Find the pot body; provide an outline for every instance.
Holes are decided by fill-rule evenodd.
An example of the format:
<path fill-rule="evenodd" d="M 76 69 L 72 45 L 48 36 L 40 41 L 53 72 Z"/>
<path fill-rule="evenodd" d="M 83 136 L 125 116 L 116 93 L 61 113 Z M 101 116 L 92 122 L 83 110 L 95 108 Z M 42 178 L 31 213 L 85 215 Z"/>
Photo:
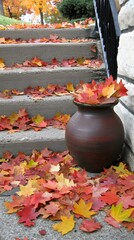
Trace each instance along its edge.
<path fill-rule="evenodd" d="M 65 134 L 66 144 L 72 156 L 79 166 L 85 169 L 90 172 L 99 172 L 103 170 L 103 168 L 107 168 L 111 166 L 118 158 L 122 151 L 124 140 L 124 130 L 123 125 L 118 115 L 114 112 L 113 108 L 115 104 L 111 104 L 99 105 L 95 106 L 79 104 L 75 102 L 79 110 L 72 116 L 67 125 Z"/>

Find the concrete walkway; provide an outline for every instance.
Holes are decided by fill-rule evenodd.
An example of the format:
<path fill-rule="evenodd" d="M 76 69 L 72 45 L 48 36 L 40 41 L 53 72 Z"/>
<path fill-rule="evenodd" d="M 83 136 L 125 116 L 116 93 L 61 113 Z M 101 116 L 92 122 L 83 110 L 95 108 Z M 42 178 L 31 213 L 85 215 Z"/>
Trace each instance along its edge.
<path fill-rule="evenodd" d="M 109 225 L 105 222 L 104 221 L 105 214 L 102 210 L 99 214 L 95 216 L 96 220 L 100 222 L 103 227 L 99 230 L 95 232 L 91 233 L 86 233 L 80 230 L 79 229 L 82 219 L 76 220 L 76 224 L 74 229 L 69 233 L 63 236 L 59 233 L 58 232 L 53 230 L 52 225 L 55 224 L 55 221 L 46 220 L 39 217 L 35 222 L 35 226 L 28 228 L 30 227 L 24 227 L 24 225 L 18 223 L 18 217 L 14 214 L 7 214 L 4 205 L 4 201 L 10 201 L 11 197 L 7 196 L 5 197 L 0 197 L 0 240 L 16 240 L 14 239 L 19 238 L 22 240 L 26 237 L 30 240 L 61 240 L 59 239 L 66 240 L 73 240 L 71 239 L 80 240 L 133 240 L 134 238 L 134 231 L 129 232 L 124 228 L 117 229 Z M 44 230 L 46 231 L 46 235 L 42 236 L 39 232 L 40 230 Z"/>

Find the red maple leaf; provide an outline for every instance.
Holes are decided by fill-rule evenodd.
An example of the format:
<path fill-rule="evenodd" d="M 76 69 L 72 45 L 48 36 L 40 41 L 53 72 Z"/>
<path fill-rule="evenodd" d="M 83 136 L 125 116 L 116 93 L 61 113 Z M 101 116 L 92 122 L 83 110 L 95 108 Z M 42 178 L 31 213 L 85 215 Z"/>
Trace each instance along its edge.
<path fill-rule="evenodd" d="M 118 202 L 118 203 L 122 202 L 124 208 L 126 208 L 126 209 L 130 207 L 134 207 L 134 200 L 133 195 L 128 195 L 124 196 L 121 196 Z"/>
<path fill-rule="evenodd" d="M 111 217 L 107 217 L 103 220 L 106 220 L 104 221 L 115 227 L 116 228 L 120 228 L 121 227 L 119 223 Z"/>
<path fill-rule="evenodd" d="M 95 221 L 94 219 L 90 220 L 83 220 L 81 225 L 80 226 L 80 230 L 87 232 L 92 232 L 97 230 L 101 228 L 102 227 L 100 223 Z"/>
<path fill-rule="evenodd" d="M 94 211 L 98 211 L 103 208 L 105 207 L 106 203 L 104 203 L 104 202 L 100 200 L 100 198 L 95 197 L 97 198 L 92 198 L 91 200 L 93 203 L 92 208 Z"/>
<path fill-rule="evenodd" d="M 37 192 L 32 195 L 28 197 L 26 197 L 23 204 L 25 205 L 23 206 L 27 206 L 30 205 L 35 207 L 33 208 L 37 208 L 40 203 L 41 205 L 41 203 L 45 205 L 46 201 L 45 197 L 43 197 L 43 192 Z"/>
<path fill-rule="evenodd" d="M 130 175 L 129 175 L 125 177 L 121 178 L 118 179 L 118 184 L 123 186 L 120 187 L 122 188 L 124 192 L 128 190 L 133 188 L 134 186 L 134 174 Z"/>
<path fill-rule="evenodd" d="M 35 223 L 31 220 L 34 220 L 38 217 L 39 213 L 37 212 L 35 212 L 35 208 L 33 208 L 33 205 L 27 205 L 29 206 L 25 206 L 22 210 L 17 212 L 17 215 L 20 216 L 19 223 L 24 223 L 24 225 L 29 227 L 34 226 Z"/>
<path fill-rule="evenodd" d="M 60 204 L 57 202 L 53 202 L 51 201 L 45 208 L 47 214 L 51 214 L 51 215 L 55 216 L 58 211 L 60 208 Z"/>
<path fill-rule="evenodd" d="M 110 205 L 114 203 L 117 203 L 119 199 L 119 197 L 116 193 L 115 189 L 113 189 L 115 188 L 111 189 L 111 191 L 108 191 L 102 194 L 101 198 L 100 196 L 100 200 L 101 200 L 106 203 Z"/>

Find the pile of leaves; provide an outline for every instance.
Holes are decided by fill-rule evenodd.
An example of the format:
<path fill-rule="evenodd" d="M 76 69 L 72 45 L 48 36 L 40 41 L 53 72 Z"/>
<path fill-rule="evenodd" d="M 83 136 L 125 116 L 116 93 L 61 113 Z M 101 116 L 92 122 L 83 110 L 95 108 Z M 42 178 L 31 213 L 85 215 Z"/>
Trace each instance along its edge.
<path fill-rule="evenodd" d="M 127 90 L 121 79 L 118 83 L 116 79 L 115 81 L 111 75 L 108 79 L 107 77 L 106 80 L 102 82 L 95 82 L 93 79 L 91 83 L 85 83 L 80 85 L 78 89 L 74 92 L 74 98 L 75 102 L 87 104 L 99 104 L 112 103 L 116 101 L 119 98 L 127 95 Z"/>
<path fill-rule="evenodd" d="M 17 131 L 25 131 L 31 129 L 36 130 L 34 131 L 39 131 L 47 127 L 51 126 L 55 128 L 64 129 L 65 129 L 66 125 L 70 118 L 70 115 L 68 114 L 62 114 L 58 112 L 56 114 L 53 118 L 49 119 L 45 119 L 45 117 L 39 114 L 31 118 L 28 113 L 25 109 L 20 109 L 18 113 L 13 113 L 9 116 L 3 115 L 0 116 L 0 131 L 7 130 L 9 130 L 10 133 L 13 133 Z"/>
<path fill-rule="evenodd" d="M 85 59 L 84 57 L 76 59 L 75 58 L 67 59 L 63 59 L 61 62 L 54 58 L 49 62 L 47 62 L 37 57 L 35 57 L 29 60 L 26 60 L 22 63 L 16 63 L 11 66 L 11 68 L 15 68 L 32 67 L 44 67 L 48 68 L 63 67 L 82 67 L 97 68 L 101 66 L 103 62 L 99 59 Z M 0 58 L 0 69 L 6 68 L 6 66 L 3 59 Z M 8 68 L 9 70 L 9 67 Z"/>
<path fill-rule="evenodd" d="M 134 228 L 134 174 L 128 170 L 126 165 L 121 161 L 118 166 L 112 166 L 108 169 L 104 169 L 102 173 L 94 177 L 90 177 L 90 174 L 83 169 L 79 168 L 67 151 L 60 153 L 51 151 L 46 148 L 40 152 L 35 150 L 34 150 L 30 156 L 20 153 L 15 157 L 9 152 L 6 152 L 1 160 L 0 171 L 0 193 L 14 188 L 18 188 L 16 194 L 12 196 L 12 202 L 5 202 L 4 204 L 7 209 L 9 214 L 15 213 L 19 218 L 19 223 L 22 223 L 26 226 L 30 227 L 35 225 L 35 220 L 40 216 L 44 219 L 58 220 L 59 222 L 53 225 L 53 229 L 59 232 L 63 235 L 66 234 L 74 229 L 76 224 L 76 218 L 80 218 L 81 222 L 79 228 L 81 231 L 92 232 L 98 230 L 103 227 L 96 219 L 98 212 L 103 210 L 106 214 L 104 221 L 118 229 L 123 226 L 130 231 Z"/>
<path fill-rule="evenodd" d="M 74 43 L 89 42 L 93 42 L 96 40 L 81 38 L 83 39 L 78 39 L 76 38 L 72 39 L 60 38 L 57 34 L 53 34 L 48 38 L 43 37 L 45 38 L 31 39 L 29 39 L 25 40 L 20 38 L 14 39 L 7 37 L 8 38 L 2 37 L 0 39 L 0 44 L 13 44 L 30 43 L 70 43 L 68 42 Z"/>
<path fill-rule="evenodd" d="M 71 23 L 67 22 L 58 23 L 50 24 L 43 24 L 45 25 L 37 24 L 17 24 L 6 26 L 1 26 L 0 24 L 0 30 L 13 29 L 36 29 L 34 28 L 39 29 L 50 28 L 54 29 L 71 28 L 87 28 L 92 24 L 94 24 L 94 20 L 91 18 L 89 18 L 83 21 Z"/>
<path fill-rule="evenodd" d="M 37 100 L 47 97 L 54 96 L 52 95 L 58 96 L 69 95 L 69 94 L 74 92 L 75 90 L 74 85 L 71 83 L 67 83 L 67 84 L 63 86 L 56 84 L 49 84 L 45 87 L 41 86 L 32 87 L 30 86 L 25 89 L 23 90 L 25 91 L 20 91 L 16 89 L 14 89 L 10 90 L 6 89 L 1 92 L 0 93 L 0 98 L 4 98 L 8 99 L 13 97 L 11 96 L 14 96 L 27 95 L 32 97 L 32 99 L 36 99 Z"/>

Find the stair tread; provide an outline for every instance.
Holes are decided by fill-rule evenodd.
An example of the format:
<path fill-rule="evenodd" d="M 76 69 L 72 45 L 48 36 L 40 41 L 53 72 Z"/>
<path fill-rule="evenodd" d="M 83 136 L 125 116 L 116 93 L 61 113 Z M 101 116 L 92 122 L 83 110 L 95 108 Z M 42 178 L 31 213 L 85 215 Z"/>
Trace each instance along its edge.
<path fill-rule="evenodd" d="M 51 42 L 45 43 L 44 42 L 38 43 L 19 43 L 15 44 L 17 43 L 4 44 L 0 44 L 0 48 L 10 48 L 14 47 L 19 48 L 27 47 L 28 48 L 33 47 L 44 46 L 49 47 L 54 46 L 58 47 L 59 46 L 61 47 L 66 46 L 70 46 L 68 47 L 73 46 L 73 47 L 78 46 L 88 46 L 96 44 L 96 41 L 92 41 L 87 42 L 66 42 L 62 43 L 64 42 L 58 43 L 60 42 L 55 43 Z"/>
<path fill-rule="evenodd" d="M 16 39 L 18 38 L 24 40 L 44 38 L 50 38 L 50 35 L 55 34 L 60 38 L 64 38 L 69 40 L 69 42 L 39 42 L 29 43 L 31 42 L 22 43 L 0 44 L 1 57 L 4 59 L 6 67 L 0 70 L 0 90 L 2 91 L 6 89 L 12 90 L 14 88 L 22 91 L 29 86 L 35 87 L 38 86 L 46 86 L 50 84 L 64 85 L 71 81 L 75 85 L 81 81 L 85 82 L 89 82 L 93 79 L 97 80 L 104 76 L 105 69 L 103 64 L 99 65 L 100 61 L 97 58 L 99 51 L 95 52 L 93 48 L 95 44 L 98 50 L 98 42 L 94 39 L 90 39 L 94 25 L 83 28 L 62 28 L 57 29 L 53 28 L 37 29 L 39 28 L 23 29 L 6 29 L 0 31 L 1 37 Z M 8 150 L 15 154 L 19 151 L 23 151 L 26 153 L 31 153 L 34 148 L 40 150 L 46 147 L 56 151 L 63 151 L 67 148 L 65 142 L 65 130 L 57 129 L 53 127 L 47 127 L 38 132 L 33 130 L 21 131 L 0 131 L 0 154 Z M 66 113 L 71 115 L 75 112 L 77 108 L 73 103 L 71 95 L 55 96 L 46 97 L 39 100 L 31 98 L 33 96 L 23 95 L 15 96 L 9 99 L 0 98 L 0 115 L 6 115 L 8 116 L 17 111 L 23 108 L 25 108 L 29 115 L 31 117 L 39 114 L 43 116 L 47 119 L 53 118 L 56 112 Z M 53 65 L 49 65 L 38 67 L 30 67 L 32 66 L 25 67 L 20 65 L 12 67 L 15 63 L 25 63 L 27 59 L 30 65 L 30 60 L 36 57 L 40 59 L 41 61 L 52 62 Z M 79 66 L 73 67 L 71 66 L 72 62 L 68 64 L 67 60 L 73 59 L 76 60 L 83 57 L 84 60 L 89 60 L 98 61 L 98 65 L 93 63 L 92 67 L 88 66 Z M 84 39 L 84 38 L 88 40 L 84 42 L 74 42 L 70 39 Z M 55 57 L 59 62 L 59 63 L 52 61 Z M 62 64 L 61 64 L 64 58 L 66 61 Z M 77 62 L 73 64 L 77 66 Z"/>
<path fill-rule="evenodd" d="M 16 155 L 19 153 L 17 152 L 25 152 L 25 154 L 32 154 L 30 153 L 34 150 L 32 149 L 41 150 L 47 147 L 48 148 L 54 151 L 63 151 L 67 149 L 65 141 L 65 130 L 49 127 L 47 128 L 42 130 L 38 132 L 37 132 L 33 130 L 24 131 L 16 132 L 11 134 L 10 135 L 8 131 L 4 131 L 0 132 L 0 157 L 2 157 L 3 153 L 7 151 L 9 151 Z"/>
<path fill-rule="evenodd" d="M 27 96 L 14 96 L 13 98 L 9 99 L 0 99 L 0 115 L 6 115 L 8 116 L 14 112 L 18 112 L 19 110 L 20 109 L 25 108 L 28 112 L 31 117 L 36 115 L 39 114 L 44 116 L 47 118 L 52 118 L 55 114 L 57 112 L 61 112 L 62 114 L 69 113 L 72 115 L 75 111 L 76 110 L 76 106 L 73 104 L 72 97 L 69 95 L 60 97 L 55 96 L 49 97 L 44 98 L 40 100 L 36 100 L 32 99 Z"/>
<path fill-rule="evenodd" d="M 2 37 L 20 38 L 24 39 L 35 38 L 49 37 L 51 33 L 52 34 L 55 34 L 59 36 L 60 37 L 65 37 L 70 39 L 73 38 L 84 38 L 82 37 L 89 38 L 92 34 L 92 32 L 94 28 L 94 23 L 93 25 L 86 28 L 50 28 L 40 29 L 42 28 L 17 29 L 10 29 L 0 30 L 1 36 Z"/>
<path fill-rule="evenodd" d="M 34 57 L 41 59 L 41 60 L 47 62 L 51 62 L 53 58 L 61 62 L 62 61 L 66 59 L 66 60 L 74 58 L 75 59 L 81 58 L 88 59 L 96 59 L 97 55 L 97 51 L 91 51 L 92 47 L 97 43 L 93 43 L 89 42 L 90 43 L 81 43 L 77 44 L 71 43 L 60 44 L 62 43 L 57 44 L 53 43 L 44 44 L 40 43 L 36 44 L 14 44 L 4 45 L 4 47 L 1 43 L 0 48 L 1 56 L 4 60 L 7 67 L 13 66 L 14 64 L 19 63 L 24 63 L 26 60 L 31 61 L 31 59 L 36 58 Z M 13 55 L 13 58 L 9 57 Z"/>
<path fill-rule="evenodd" d="M 103 69 L 102 70 L 106 69 L 104 67 L 104 63 L 102 63 L 100 67 L 95 67 L 97 68 L 83 66 L 69 67 L 59 67 L 57 66 L 53 68 L 47 67 L 22 67 L 18 68 L 14 67 L 8 67 L 1 69 L 0 70 L 0 75 L 2 75 L 10 73 L 10 74 L 17 73 L 36 72 L 34 73 L 39 72 L 54 72 L 71 71 L 75 70 L 80 71 L 88 71 L 90 70 L 95 71 Z"/>
<path fill-rule="evenodd" d="M 38 140 L 41 141 L 45 139 L 46 141 L 50 140 L 53 141 L 53 139 L 62 140 L 64 139 L 65 131 L 66 130 L 50 127 L 46 127 L 48 128 L 45 128 L 40 131 L 35 131 L 31 129 L 30 130 L 14 132 L 15 133 L 10 133 L 10 132 L 6 130 L 7 131 L 0 131 L 0 144 L 3 144 L 11 142 L 13 143 L 20 142 L 20 143 L 23 142 L 33 141 L 33 142 Z"/>

